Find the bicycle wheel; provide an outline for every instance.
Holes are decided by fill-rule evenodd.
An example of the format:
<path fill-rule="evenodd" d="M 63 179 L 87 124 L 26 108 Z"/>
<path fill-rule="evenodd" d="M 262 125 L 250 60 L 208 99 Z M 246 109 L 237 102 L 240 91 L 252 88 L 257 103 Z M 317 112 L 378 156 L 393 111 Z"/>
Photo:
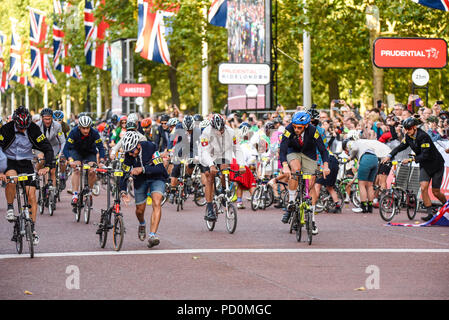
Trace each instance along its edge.
<path fill-rule="evenodd" d="M 26 221 L 25 226 L 26 238 L 28 242 L 29 248 L 30 258 L 33 258 L 34 256 L 34 237 L 32 233 L 31 222 L 32 221 Z"/>
<path fill-rule="evenodd" d="M 88 224 L 90 220 L 90 217 L 92 209 L 92 198 L 90 195 L 86 195 L 84 199 L 84 206 L 83 210 L 84 214 L 84 220 L 85 224 Z"/>
<path fill-rule="evenodd" d="M 38 199 L 38 210 L 41 215 L 44 213 L 44 201 L 43 197 L 42 190 L 43 189 L 39 188 Z"/>
<path fill-rule="evenodd" d="M 113 232 L 113 242 L 114 250 L 118 252 L 121 248 L 123 243 L 125 231 L 124 223 L 123 218 L 120 214 L 116 214 L 114 219 Z"/>
<path fill-rule="evenodd" d="M 311 245 L 312 243 L 313 233 L 312 216 L 313 212 L 311 210 L 307 210 L 305 211 L 306 217 L 305 217 L 306 219 L 305 224 L 306 222 L 307 238 L 308 244 Z"/>
<path fill-rule="evenodd" d="M 129 195 L 134 198 L 134 184 L 133 179 L 128 179 L 128 181 L 127 186 Z"/>
<path fill-rule="evenodd" d="M 205 220 L 207 229 L 210 231 L 213 231 L 215 227 L 216 220 L 214 221 Z M 215 201 L 213 204 L 213 208 L 216 215 L 217 215 L 218 211 L 217 208 L 218 210 L 216 203 L 215 205 Z M 208 214 L 207 207 L 206 209 L 206 215 Z"/>
<path fill-rule="evenodd" d="M 202 206 L 206 205 L 206 200 L 204 196 L 204 187 L 201 183 L 199 186 L 198 184 L 196 189 L 195 187 L 194 197 L 194 201 L 197 206 Z"/>
<path fill-rule="evenodd" d="M 49 208 L 48 206 L 50 216 L 53 216 L 55 208 L 55 199 L 54 192 L 52 191 L 50 191 L 49 198 Z"/>
<path fill-rule="evenodd" d="M 379 204 L 379 210 L 381 218 L 385 221 L 388 222 L 392 220 L 396 212 L 396 203 L 394 196 L 391 194 L 386 194 L 380 199 Z"/>
<path fill-rule="evenodd" d="M 330 196 L 326 188 L 323 186 L 320 191 L 320 193 L 316 203 L 316 212 L 318 213 L 322 212 L 325 208 L 326 204 L 326 199 Z"/>
<path fill-rule="evenodd" d="M 296 230 L 296 234 L 295 234 L 297 242 L 299 242 L 301 241 L 302 233 L 302 225 L 300 221 L 301 221 L 300 217 L 301 213 L 301 209 L 296 212 L 295 210 L 294 216 L 296 217 L 296 224 L 297 222 Z"/>
<path fill-rule="evenodd" d="M 102 213 L 100 223 L 101 229 L 101 233 L 99 233 L 99 243 L 101 248 L 104 248 L 106 244 L 107 240 L 108 230 L 107 226 L 108 226 L 109 217 L 109 213 L 106 211 L 102 210 Z"/>
<path fill-rule="evenodd" d="M 97 180 L 94 185 L 92 189 L 92 193 L 93 195 L 98 196 L 100 192 L 100 181 Z"/>
<path fill-rule="evenodd" d="M 261 201 L 261 196 L 262 188 L 259 186 L 257 186 L 253 193 L 251 197 L 251 209 L 254 211 L 258 211 L 256 210 L 260 207 Z"/>
<path fill-rule="evenodd" d="M 265 209 L 271 206 L 273 204 L 274 200 L 274 194 L 272 186 L 267 184 L 266 201 Z"/>
<path fill-rule="evenodd" d="M 226 228 L 228 232 L 228 233 L 232 234 L 235 232 L 237 224 L 237 210 L 233 204 L 231 203 L 229 203 L 225 211 L 225 218 Z"/>
<path fill-rule="evenodd" d="M 407 215 L 410 220 L 412 220 L 415 218 L 417 211 L 418 203 L 417 198 L 415 194 L 407 193 Z"/>
<path fill-rule="evenodd" d="M 20 233 L 20 225 L 19 218 L 17 218 L 17 220 L 13 223 L 15 223 L 14 228 L 14 234 L 16 238 L 16 250 L 18 254 L 22 254 L 23 250 L 23 238 L 21 234 Z"/>
<path fill-rule="evenodd" d="M 170 191 L 170 184 L 168 183 L 166 183 L 165 190 L 163 197 L 161 201 L 161 206 L 163 206 L 165 204 L 168 197 L 168 195 Z"/>
<path fill-rule="evenodd" d="M 290 228 L 289 233 L 291 234 L 296 226 L 298 225 L 298 215 L 296 211 L 295 210 L 292 214 L 291 212 L 291 218 L 289 219 L 290 221 Z"/>

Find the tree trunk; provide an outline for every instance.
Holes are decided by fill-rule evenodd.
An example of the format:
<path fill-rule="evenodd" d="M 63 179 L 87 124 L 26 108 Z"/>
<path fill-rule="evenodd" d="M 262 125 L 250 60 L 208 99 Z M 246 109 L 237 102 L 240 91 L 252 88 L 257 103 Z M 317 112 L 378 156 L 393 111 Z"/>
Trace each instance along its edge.
<path fill-rule="evenodd" d="M 340 99 L 339 87 L 338 86 L 338 76 L 336 73 L 332 72 L 330 75 L 328 82 L 329 96 L 329 104 L 332 100 L 336 99 Z"/>
<path fill-rule="evenodd" d="M 384 98 L 384 73 L 383 69 L 378 69 L 374 64 L 372 60 L 373 74 L 373 107 L 377 107 L 377 101 L 379 100 L 383 100 Z M 370 30 L 370 47 L 371 57 L 373 57 L 373 45 L 374 41 L 379 35 L 379 31 L 375 29 L 374 30 Z"/>
<path fill-rule="evenodd" d="M 111 108 L 111 98 L 110 90 L 111 92 L 110 85 L 107 80 L 106 82 L 103 80 L 101 76 L 100 78 L 102 94 L 104 98 L 104 110 L 112 109 Z"/>
<path fill-rule="evenodd" d="M 168 71 L 168 75 L 170 83 L 170 88 L 172 99 L 172 105 L 177 105 L 179 109 L 180 107 L 180 98 L 178 89 L 176 67 L 177 66 L 173 65 L 174 68 L 170 67 Z"/>

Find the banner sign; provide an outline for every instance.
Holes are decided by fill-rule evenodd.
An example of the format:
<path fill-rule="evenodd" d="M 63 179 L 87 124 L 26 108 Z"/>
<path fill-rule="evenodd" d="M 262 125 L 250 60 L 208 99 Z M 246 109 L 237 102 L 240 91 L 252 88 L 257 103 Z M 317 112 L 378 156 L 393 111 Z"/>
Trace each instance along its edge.
<path fill-rule="evenodd" d="M 444 68 L 447 63 L 447 43 L 444 39 L 434 38 L 377 38 L 373 45 L 373 62 L 376 67 L 381 68 L 424 68 L 428 69 L 433 68 Z"/>
<path fill-rule="evenodd" d="M 268 64 L 234 63 L 221 63 L 219 66 L 218 75 L 219 79 L 218 79 L 221 84 L 227 84 L 266 85 L 270 83 L 270 67 Z"/>
<path fill-rule="evenodd" d="M 147 84 L 127 84 L 123 83 L 119 85 L 119 95 L 122 97 L 147 97 L 151 96 L 151 85 Z"/>

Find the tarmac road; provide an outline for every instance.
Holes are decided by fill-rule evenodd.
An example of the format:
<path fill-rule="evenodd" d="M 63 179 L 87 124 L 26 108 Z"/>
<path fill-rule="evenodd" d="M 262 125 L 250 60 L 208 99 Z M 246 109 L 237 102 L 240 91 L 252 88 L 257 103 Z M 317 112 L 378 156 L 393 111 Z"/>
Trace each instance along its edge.
<path fill-rule="evenodd" d="M 442 227 L 410 228 L 385 226 L 376 209 L 374 214 L 355 214 L 346 206 L 341 214 L 320 213 L 316 217 L 319 232 L 311 246 L 304 242 L 298 243 L 293 235 L 288 232 L 288 226 L 280 222 L 282 211 L 272 208 L 255 212 L 250 209 L 239 210 L 237 231 L 233 234 L 226 233 L 224 218 L 220 216 L 214 231 L 207 231 L 203 218 L 205 207 L 197 207 L 190 198 L 182 212 L 176 212 L 175 205 L 165 204 L 159 231 L 160 245 L 150 249 L 137 238 L 137 222 L 132 205 L 122 207 L 127 231 L 121 252 L 113 252 L 111 234 L 105 249 L 100 248 L 94 223 L 98 223 L 100 209 L 106 205 L 105 190 L 94 201 L 94 211 L 89 225 L 75 222 L 70 206 L 70 195 L 64 192 L 53 217 L 46 212 L 38 217 L 36 229 L 41 239 L 34 259 L 30 259 L 26 246 L 22 255 L 15 253 L 15 244 L 10 241 L 13 226 L 4 219 L 6 208 L 4 191 L 0 189 L 0 299 L 89 299 L 236 300 L 305 300 L 425 299 L 449 299 L 449 229 Z M 405 211 L 395 221 L 408 222 Z M 151 208 L 147 207 L 146 220 L 150 220 Z"/>

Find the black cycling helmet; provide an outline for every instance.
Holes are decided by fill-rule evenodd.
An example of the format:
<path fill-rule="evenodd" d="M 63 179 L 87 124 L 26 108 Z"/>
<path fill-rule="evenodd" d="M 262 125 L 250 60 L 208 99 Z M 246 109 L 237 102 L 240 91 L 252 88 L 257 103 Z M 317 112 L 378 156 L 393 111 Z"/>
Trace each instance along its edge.
<path fill-rule="evenodd" d="M 342 149 L 345 150 L 347 149 L 348 142 L 352 141 L 352 139 L 346 138 L 348 139 L 344 139 L 342 142 Z"/>
<path fill-rule="evenodd" d="M 16 128 L 21 129 L 25 129 L 29 127 L 32 121 L 32 119 L 31 114 L 30 114 L 28 109 L 23 106 L 19 106 L 14 112 L 13 116 L 12 118 L 15 123 Z"/>
<path fill-rule="evenodd" d="M 166 114 L 163 114 L 160 119 L 161 122 L 168 122 L 170 120 L 170 116 Z"/>
<path fill-rule="evenodd" d="M 203 117 L 199 114 L 195 114 L 194 117 L 193 115 L 194 121 L 203 121 Z"/>
<path fill-rule="evenodd" d="M 182 127 L 186 130 L 193 130 L 194 126 L 194 117 L 193 117 L 190 115 L 186 115 L 183 120 L 182 123 Z"/>
<path fill-rule="evenodd" d="M 40 113 L 41 117 L 45 116 L 49 116 L 53 117 L 53 113 L 52 109 L 48 108 L 44 108 Z"/>
<path fill-rule="evenodd" d="M 410 129 L 410 128 L 419 124 L 419 120 L 413 117 L 406 118 L 408 119 L 403 120 L 402 124 L 405 129 Z"/>
<path fill-rule="evenodd" d="M 265 125 L 265 129 L 266 131 L 270 130 L 275 129 L 274 123 L 270 121 L 268 121 Z"/>
<path fill-rule="evenodd" d="M 126 125 L 126 129 L 127 131 L 129 130 L 133 131 L 131 130 L 136 130 L 137 128 L 137 124 L 135 122 L 131 121 L 127 121 Z"/>
<path fill-rule="evenodd" d="M 111 117 L 111 121 L 115 126 L 118 122 L 119 118 L 117 114 L 113 114 Z"/>

